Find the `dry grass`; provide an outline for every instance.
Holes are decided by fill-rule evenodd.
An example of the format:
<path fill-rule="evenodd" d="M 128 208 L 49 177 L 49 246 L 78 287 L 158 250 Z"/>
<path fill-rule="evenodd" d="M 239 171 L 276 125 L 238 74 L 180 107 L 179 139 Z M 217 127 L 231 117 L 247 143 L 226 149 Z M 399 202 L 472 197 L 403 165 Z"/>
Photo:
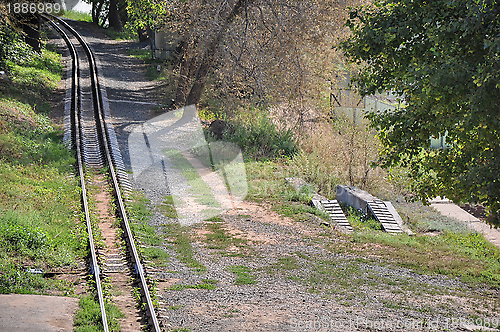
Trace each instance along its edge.
<path fill-rule="evenodd" d="M 346 117 L 341 117 L 334 121 L 317 123 L 313 131 L 308 131 L 301 142 L 301 151 L 291 162 L 292 169 L 296 176 L 304 178 L 307 182 L 312 183 L 316 186 L 321 194 L 327 197 L 334 197 L 337 184 L 344 184 L 353 185 L 377 195 L 379 194 L 385 198 L 398 190 L 390 183 L 387 171 L 377 167 L 372 167 L 372 163 L 376 161 L 378 157 L 380 143 L 373 131 L 369 129 L 366 123 L 354 123 Z"/>

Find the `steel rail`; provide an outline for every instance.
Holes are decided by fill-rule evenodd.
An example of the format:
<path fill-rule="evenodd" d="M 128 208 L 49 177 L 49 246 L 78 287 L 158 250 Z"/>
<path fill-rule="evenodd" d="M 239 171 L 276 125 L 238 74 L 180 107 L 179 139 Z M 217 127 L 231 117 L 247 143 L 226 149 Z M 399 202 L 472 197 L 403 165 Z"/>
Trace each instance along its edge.
<path fill-rule="evenodd" d="M 93 273 L 97 291 L 104 331 L 109 332 L 102 288 L 100 277 L 100 271 L 97 259 L 94 242 L 90 216 L 88 204 L 88 200 L 85 182 L 85 175 L 83 170 L 82 151 L 81 147 L 82 137 L 80 119 L 80 92 L 79 77 L 80 75 L 78 55 L 74 46 L 65 32 L 51 20 L 45 17 L 64 39 L 70 51 L 72 59 L 72 82 L 71 105 L 71 122 L 73 130 L 73 144 L 76 151 L 77 166 L 81 189 L 81 198 L 84 211 L 92 262 L 91 267 L 91 272 Z"/>
<path fill-rule="evenodd" d="M 89 59 L 95 111 L 97 122 L 98 131 L 100 136 L 105 155 L 106 162 L 109 168 L 109 172 L 111 177 L 115 193 L 118 210 L 122 220 L 122 224 L 124 229 L 132 260 L 134 264 L 135 271 L 140 280 L 141 288 L 147 306 L 146 311 L 154 332 L 161 332 L 154 308 L 144 272 L 134 241 L 133 237 L 121 192 L 117 175 L 115 169 L 114 160 L 110 151 L 109 136 L 109 129 L 105 119 L 101 90 L 98 79 L 97 68 L 94 55 L 89 46 L 79 33 L 63 20 L 57 17 L 51 15 L 51 17 L 59 22 L 75 36 L 82 45 Z"/>

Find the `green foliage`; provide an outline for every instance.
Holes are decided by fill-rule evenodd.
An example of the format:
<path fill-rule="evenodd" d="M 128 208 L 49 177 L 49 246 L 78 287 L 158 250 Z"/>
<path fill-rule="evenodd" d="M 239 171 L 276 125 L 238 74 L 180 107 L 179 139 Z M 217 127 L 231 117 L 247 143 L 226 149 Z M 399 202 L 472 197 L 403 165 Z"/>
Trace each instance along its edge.
<path fill-rule="evenodd" d="M 396 236 L 383 232 L 374 232 L 370 229 L 362 228 L 352 234 L 352 241 L 363 246 L 357 246 L 356 254 L 367 254 L 391 258 L 394 263 L 421 273 L 433 273 L 460 277 L 464 280 L 473 284 L 483 283 L 496 288 L 500 287 L 500 250 L 485 240 L 483 236 L 477 233 L 461 233 L 445 232 L 441 235 L 433 236 L 422 235 L 418 236 L 410 236 L 403 234 Z"/>
<path fill-rule="evenodd" d="M 128 0 L 127 12 L 130 19 L 131 24 L 136 28 L 143 28 L 150 27 L 154 29 L 155 27 L 159 27 L 165 19 L 165 17 L 168 13 L 166 7 L 161 0 Z"/>
<path fill-rule="evenodd" d="M 363 64 L 356 80 L 363 95 L 369 95 L 381 90 L 392 91 L 405 98 L 406 108 L 376 112 L 372 111 L 368 116 L 379 133 L 379 137 L 384 145 L 382 165 L 388 166 L 398 164 L 408 165 L 413 178 L 423 180 L 416 183 L 414 189 L 421 199 L 441 195 L 458 201 L 463 200 L 483 202 L 495 213 L 500 209 L 500 184 L 498 177 L 500 148 L 499 113 L 497 102 L 500 97 L 500 59 L 497 52 L 500 47 L 500 20 L 496 1 L 463 0 L 453 1 L 440 0 L 431 2 L 406 0 L 402 1 L 384 0 L 375 2 L 375 6 L 358 7 L 351 10 L 347 25 L 354 35 L 340 45 L 351 62 Z M 429 137 L 445 136 L 450 148 L 429 152 Z"/>
<path fill-rule="evenodd" d="M 342 208 L 348 219 L 350 224 L 356 229 L 366 229 L 382 231 L 382 227 L 380 222 L 368 216 L 361 211 L 349 206 L 342 204 Z"/>
<path fill-rule="evenodd" d="M 15 252 L 21 255 L 31 257 L 37 257 L 45 255 L 45 253 L 51 246 L 50 240 L 43 229 L 34 225 L 32 220 L 26 218 L 26 214 L 20 214 L 13 211 L 8 211 L 7 213 L 0 215 L 0 244 L 2 248 L 8 252 Z"/>
<path fill-rule="evenodd" d="M 56 89 L 58 83 L 61 79 L 62 72 L 61 55 L 42 48 L 41 54 L 35 52 L 27 45 L 20 41 L 15 41 L 8 46 L 5 62 L 6 66 L 6 71 L 9 76 L 9 82 L 0 82 L 1 91 L 0 97 L 14 98 L 31 106 L 39 113 L 46 112 L 52 108 L 47 100 L 52 91 Z"/>
<path fill-rule="evenodd" d="M 169 290 L 175 290 L 180 291 L 186 289 L 205 289 L 209 290 L 216 289 L 217 280 L 213 280 L 203 279 L 203 282 L 199 284 L 194 285 L 176 284 L 169 287 Z"/>
<path fill-rule="evenodd" d="M 107 36 L 112 39 L 117 40 L 136 40 L 137 38 L 137 34 L 132 28 L 130 25 L 125 25 L 124 29 L 121 31 L 117 31 L 113 28 L 109 28 L 105 30 Z"/>
<path fill-rule="evenodd" d="M 71 174 L 73 170 L 74 158 L 70 150 L 62 144 L 61 133 L 53 127 L 49 118 L 45 115 L 34 113 L 36 107 L 20 100 L 44 100 L 43 95 L 48 92 L 58 79 L 57 73 L 61 71 L 60 56 L 44 50 L 40 56 L 20 46 L 19 51 L 10 53 L 9 63 L 13 69 L 11 77 L 13 81 L 1 91 L 11 96 L 7 97 L 0 96 L 0 245 L 3 249 L 0 253 L 0 288 L 2 292 L 29 293 L 46 293 L 56 290 L 68 292 L 69 288 L 61 282 L 45 278 L 40 274 L 25 272 L 31 268 L 46 270 L 65 266 L 70 267 L 86 254 L 86 232 L 77 222 L 80 203 L 77 182 Z M 33 73 L 47 73 L 47 80 L 40 80 L 29 88 L 19 83 L 32 84 Z M 14 46 L 10 45 L 9 53 Z"/>
<path fill-rule="evenodd" d="M 181 262 L 194 269 L 197 271 L 205 271 L 206 267 L 197 261 L 193 258 L 194 252 L 191 243 L 191 237 L 188 232 L 187 228 L 176 223 L 174 224 L 166 224 L 164 227 L 164 231 L 166 235 L 170 238 L 170 243 L 174 244 L 174 249 L 178 254 L 177 259 Z"/>
<path fill-rule="evenodd" d="M 6 70 L 6 60 L 8 57 L 9 49 L 12 45 L 17 36 L 12 26 L 8 20 L 6 15 L 0 10 L 0 70 Z"/>
<path fill-rule="evenodd" d="M 33 163 L 34 161 L 38 163 L 50 163 L 53 165 L 67 170 L 74 162 L 71 152 L 61 143 L 60 133 L 51 126 L 49 118 L 43 115 L 39 115 L 35 114 L 29 105 L 18 102 L 12 99 L 0 98 L 0 145 L 1 159 L 10 163 L 26 165 Z"/>
<path fill-rule="evenodd" d="M 43 278 L 41 274 L 30 273 L 12 264 L 7 264 L 3 263 L 0 272 L 0 294 L 8 294 L 12 293 L 21 294 L 44 294 L 48 290 L 57 288 L 57 284 L 52 280 Z"/>
<path fill-rule="evenodd" d="M 280 158 L 290 157 L 298 153 L 297 142 L 291 129 L 278 129 L 266 115 L 258 115 L 250 121 L 246 122 L 239 122 L 234 125 L 234 132 L 228 129 L 223 135 L 223 140 L 231 142 L 240 146 L 247 158 L 255 160 L 268 160 Z"/>

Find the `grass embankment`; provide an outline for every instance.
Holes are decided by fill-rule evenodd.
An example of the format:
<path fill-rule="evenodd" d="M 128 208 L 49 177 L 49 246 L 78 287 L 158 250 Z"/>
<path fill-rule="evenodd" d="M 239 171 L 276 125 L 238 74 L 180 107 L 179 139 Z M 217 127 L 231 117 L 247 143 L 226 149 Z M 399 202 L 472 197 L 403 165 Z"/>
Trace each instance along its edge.
<path fill-rule="evenodd" d="M 73 10 L 69 10 L 71 11 L 64 11 L 62 14 L 63 17 L 73 20 L 87 22 L 92 22 L 92 17 L 90 14 L 77 11 Z"/>
<path fill-rule="evenodd" d="M 73 154 L 62 142 L 62 130 L 51 122 L 48 116 L 52 109 L 48 100 L 61 79 L 62 67 L 60 55 L 44 48 L 40 54 L 32 52 L 23 44 L 15 44 L 8 55 L 7 64 L 8 81 L 0 82 L 0 248 L 0 293 L 74 295 L 75 286 L 64 279 L 52 279 L 49 272 L 63 272 L 85 268 L 84 258 L 88 255 L 86 224 L 81 220 L 79 180 L 73 174 L 75 160 Z M 99 307 L 91 294 L 81 298 L 75 321 L 75 331 L 102 331 Z M 121 315 L 114 306 L 109 305 L 109 319 L 115 331 L 119 330 L 117 318 Z"/>
<path fill-rule="evenodd" d="M 79 191 L 76 180 L 71 174 L 74 161 L 72 154 L 62 143 L 61 131 L 52 125 L 47 115 L 50 111 L 50 104 L 45 100 L 56 87 L 61 75 L 62 67 L 58 54 L 43 50 L 42 54 L 38 55 L 21 46 L 8 63 L 10 82 L 2 82 L 2 89 L 0 93 L 0 245 L 3 249 L 0 253 L 0 293 L 46 293 L 56 290 L 71 293 L 71 287 L 63 282 L 45 278 L 43 274 L 31 272 L 75 267 L 86 254 L 85 232 L 79 222 Z"/>

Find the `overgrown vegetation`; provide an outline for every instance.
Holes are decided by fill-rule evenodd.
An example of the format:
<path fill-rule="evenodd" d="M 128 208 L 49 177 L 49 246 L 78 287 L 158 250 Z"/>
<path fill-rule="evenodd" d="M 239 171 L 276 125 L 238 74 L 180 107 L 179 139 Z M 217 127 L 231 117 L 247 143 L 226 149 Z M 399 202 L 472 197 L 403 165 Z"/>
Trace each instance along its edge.
<path fill-rule="evenodd" d="M 237 265 L 233 266 L 229 266 L 228 269 L 231 272 L 235 275 L 235 281 L 234 281 L 236 285 L 248 285 L 257 283 L 257 281 L 253 275 L 252 276 L 252 271 L 249 267 L 242 265 Z"/>
<path fill-rule="evenodd" d="M 223 132 L 221 139 L 238 145 L 242 150 L 247 160 L 273 160 L 279 158 L 287 158 L 292 157 L 297 154 L 298 150 L 297 138 L 291 129 L 279 129 L 264 111 L 251 109 L 244 117 L 236 118 L 231 123 L 231 127 Z M 208 130 L 207 135 L 210 140 L 216 139 Z M 215 120 L 208 116 L 204 116 L 210 120 Z"/>
<path fill-rule="evenodd" d="M 498 182 L 498 156 L 500 152 L 500 135 L 497 127 L 488 119 L 498 119 L 500 114 L 495 101 L 500 97 L 498 51 L 500 27 L 497 3 L 465 0 L 425 2 L 382 0 L 375 2 L 376 6 L 355 7 L 350 10 L 350 17 L 346 23 L 352 34 L 340 44 L 347 59 L 356 64 L 370 64 L 359 67 L 359 74 L 354 78 L 362 95 L 371 95 L 383 89 L 404 97 L 405 107 L 395 110 L 369 110 L 369 117 L 383 144 L 380 164 L 385 166 L 406 165 L 414 181 L 413 192 L 424 200 L 438 196 L 445 196 L 456 201 L 479 202 L 490 209 L 490 222 L 500 225 L 500 186 Z M 446 137 L 446 148 L 429 150 L 429 137 Z M 479 22 L 491 22 L 491 24 L 479 24 Z M 380 29 L 384 25 L 390 29 Z M 429 20 L 436 24 L 428 24 Z"/>
<path fill-rule="evenodd" d="M 31 48 L 21 41 L 15 40 L 6 48 L 5 67 L 8 78 L 7 82 L 2 82 L 2 88 L 0 92 L 0 97 L 8 98 L 14 103 L 19 102 L 30 105 L 38 114 L 48 114 L 51 108 L 50 104 L 47 100 L 58 84 L 61 78 L 62 70 L 61 57 L 59 54 L 43 49 L 41 54 L 34 52 Z"/>

